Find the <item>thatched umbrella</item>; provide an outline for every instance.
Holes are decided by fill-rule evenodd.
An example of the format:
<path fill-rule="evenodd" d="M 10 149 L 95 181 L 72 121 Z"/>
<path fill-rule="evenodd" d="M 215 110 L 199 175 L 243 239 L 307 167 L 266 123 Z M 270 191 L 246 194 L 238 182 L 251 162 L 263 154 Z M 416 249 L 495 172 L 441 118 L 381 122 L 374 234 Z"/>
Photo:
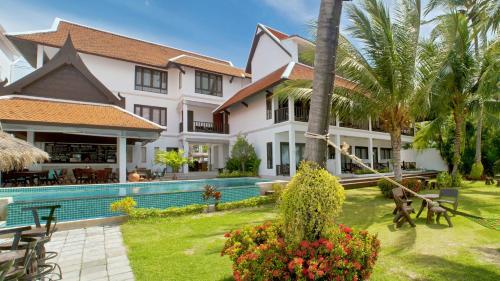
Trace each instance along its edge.
<path fill-rule="evenodd" d="M 43 162 L 49 159 L 49 155 L 44 151 L 23 140 L 13 137 L 13 136 L 2 131 L 0 131 L 0 172 L 4 172 L 14 170 L 20 170 L 33 164 Z"/>

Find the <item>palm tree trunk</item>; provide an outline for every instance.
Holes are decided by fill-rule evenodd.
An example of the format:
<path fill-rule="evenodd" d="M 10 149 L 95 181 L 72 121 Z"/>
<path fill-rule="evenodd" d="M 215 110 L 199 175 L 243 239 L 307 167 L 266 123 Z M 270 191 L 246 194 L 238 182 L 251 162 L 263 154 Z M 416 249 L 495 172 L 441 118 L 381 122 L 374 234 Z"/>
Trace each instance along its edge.
<path fill-rule="evenodd" d="M 483 111 L 483 104 L 481 104 L 479 110 L 479 114 L 477 122 L 476 140 L 475 155 L 475 161 L 476 163 L 480 163 L 481 161 L 481 143 L 482 131 Z"/>
<path fill-rule="evenodd" d="M 338 43 L 340 18 L 342 6 L 342 0 L 322 0 L 319 14 L 315 56 L 314 63 L 314 69 L 313 90 L 309 115 L 308 132 L 318 134 L 324 135 L 328 134 L 329 125 L 329 112 L 332 92 L 334 85 L 336 51 Z M 316 162 L 322 167 L 326 167 L 326 150 L 327 146 L 324 140 L 308 138 L 306 142 L 305 159 Z"/>
<path fill-rule="evenodd" d="M 397 181 L 401 181 L 402 179 L 401 158 L 401 131 L 400 129 L 397 129 L 390 131 L 390 134 L 392 151 L 393 169 L 396 182 Z"/>
<path fill-rule="evenodd" d="M 451 175 L 454 177 L 458 174 L 458 167 L 460 162 L 461 156 L 461 143 L 462 135 L 463 117 L 460 113 L 454 112 L 455 129 L 454 146 L 453 167 Z"/>

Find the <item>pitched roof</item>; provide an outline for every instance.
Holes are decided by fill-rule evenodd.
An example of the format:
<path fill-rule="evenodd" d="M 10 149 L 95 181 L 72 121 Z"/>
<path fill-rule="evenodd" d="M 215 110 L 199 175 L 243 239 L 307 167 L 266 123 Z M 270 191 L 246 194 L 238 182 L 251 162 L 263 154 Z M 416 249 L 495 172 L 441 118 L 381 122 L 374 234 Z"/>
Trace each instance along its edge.
<path fill-rule="evenodd" d="M 214 111 L 219 111 L 224 110 L 233 105 L 251 96 L 276 85 L 286 80 L 312 80 L 314 77 L 314 68 L 300 63 L 291 62 L 243 88 L 234 95 L 228 99 Z M 335 76 L 335 86 L 351 89 L 355 89 L 356 84 L 340 76 Z"/>
<path fill-rule="evenodd" d="M 41 98 L 30 98 L 15 96 L 0 97 L 0 120 L 3 122 L 24 123 L 50 125 L 62 125 L 84 127 L 90 127 L 120 129 L 124 130 L 163 131 L 164 128 L 154 123 L 144 119 L 114 105 L 94 104 L 69 101 L 43 99 Z"/>
<path fill-rule="evenodd" d="M 289 38 L 289 35 L 275 29 L 267 26 L 264 27 L 270 32 L 277 38 L 280 40 L 283 40 Z"/>
<path fill-rule="evenodd" d="M 170 60 L 169 64 L 174 64 L 196 68 L 197 68 L 213 72 L 232 76 L 241 77 L 251 77 L 251 75 L 247 73 L 242 69 L 231 66 L 224 64 L 188 55 L 182 55 L 177 57 Z"/>
<path fill-rule="evenodd" d="M 57 27 L 53 30 L 27 33 L 11 34 L 6 36 L 15 42 L 17 40 L 26 41 L 59 48 L 63 45 L 69 33 L 71 34 L 75 47 L 79 52 L 132 62 L 157 67 L 165 67 L 170 59 L 184 54 L 231 66 L 230 62 L 170 47 L 152 43 L 92 28 L 61 20 L 56 20 Z"/>
<path fill-rule="evenodd" d="M 262 24 L 257 24 L 256 31 L 253 39 L 252 44 L 249 55 L 247 60 L 247 64 L 245 70 L 246 72 L 251 73 L 252 69 L 251 68 L 251 62 L 258 44 L 261 38 L 265 34 L 267 34 L 271 40 L 275 42 L 284 52 L 286 54 L 291 58 L 292 56 L 290 52 L 282 45 L 281 41 L 289 37 L 288 35 L 283 33 L 279 31 L 268 27 Z"/>

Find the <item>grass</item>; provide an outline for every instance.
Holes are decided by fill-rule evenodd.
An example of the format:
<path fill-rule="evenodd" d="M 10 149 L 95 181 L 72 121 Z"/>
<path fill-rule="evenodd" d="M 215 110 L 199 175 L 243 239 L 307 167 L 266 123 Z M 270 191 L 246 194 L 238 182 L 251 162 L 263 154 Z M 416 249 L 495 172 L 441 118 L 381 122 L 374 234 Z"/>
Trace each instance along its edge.
<path fill-rule="evenodd" d="M 448 228 L 443 218 L 440 225 L 425 225 L 425 214 L 416 220 L 417 228 L 411 228 L 407 224 L 400 229 L 396 229 L 392 223 L 392 215 L 393 201 L 383 198 L 377 188 L 365 188 L 346 191 L 347 199 L 343 208 L 343 214 L 336 221 L 358 228 L 367 229 L 372 233 L 377 233 L 381 241 L 382 249 L 371 280 L 500 280 L 500 230 L 487 228 L 471 219 L 461 216 L 452 217 L 454 228 Z M 220 251 L 224 242 L 223 234 L 229 230 L 275 218 L 277 213 L 271 205 L 263 207 L 247 209 L 211 214 L 129 222 L 121 227 L 136 280 L 231 280 L 231 265 L 227 257 L 220 257 Z M 479 183 L 468 183 L 460 192 L 459 211 L 491 219 L 500 219 L 500 188 Z M 420 200 L 414 199 L 415 208 L 420 206 Z"/>

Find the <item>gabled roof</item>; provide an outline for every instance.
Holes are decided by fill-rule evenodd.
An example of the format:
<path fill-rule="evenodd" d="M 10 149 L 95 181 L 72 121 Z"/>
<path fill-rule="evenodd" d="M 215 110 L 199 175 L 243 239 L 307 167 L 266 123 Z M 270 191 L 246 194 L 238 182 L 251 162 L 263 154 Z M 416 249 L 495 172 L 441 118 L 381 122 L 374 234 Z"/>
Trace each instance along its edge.
<path fill-rule="evenodd" d="M 0 98 L 0 121 L 5 122 L 44 125 L 51 125 L 100 128 L 127 130 L 153 131 L 158 132 L 165 130 L 165 128 L 114 105 L 84 103 L 80 102 L 16 96 L 4 96 Z"/>
<path fill-rule="evenodd" d="M 90 54 L 147 65 L 161 68 L 166 67 L 169 60 L 180 55 L 188 55 L 204 59 L 222 64 L 231 65 L 228 61 L 218 59 L 171 47 L 148 42 L 124 36 L 77 24 L 57 19 L 56 18 L 53 29 L 49 30 L 11 34 L 6 35 L 15 45 L 29 42 L 58 48 L 63 45 L 68 35 L 71 34 L 75 47 L 79 52 Z"/>
<path fill-rule="evenodd" d="M 81 59 L 73 45 L 71 36 L 67 35 L 65 43 L 55 56 L 48 62 L 40 68 L 34 71 L 22 78 L 4 88 L 0 87 L 0 95 L 30 94 L 23 92 L 26 88 L 45 77 L 47 77 L 52 73 L 65 66 L 71 65 L 82 75 L 83 75 L 90 84 L 103 96 L 104 96 L 108 103 L 124 107 L 126 101 L 117 97 L 108 89 L 90 72 Z M 75 96 L 75 100 L 79 98 Z M 71 92 L 66 94 L 71 95 Z"/>
<path fill-rule="evenodd" d="M 231 66 L 224 64 L 188 55 L 181 55 L 177 57 L 170 60 L 169 65 L 175 65 L 186 66 L 206 70 L 208 71 L 231 76 L 240 77 L 244 78 L 251 77 L 251 75 L 247 73 L 242 69 Z"/>
<path fill-rule="evenodd" d="M 262 78 L 250 84 L 243 88 L 234 95 L 228 99 L 220 106 L 215 111 L 215 112 L 224 110 L 233 105 L 243 101 L 247 98 L 272 87 L 286 80 L 313 80 L 314 76 L 314 68 L 300 63 L 290 62 Z M 341 87 L 349 89 L 355 89 L 356 84 L 340 76 L 335 76 L 335 87 Z"/>
<path fill-rule="evenodd" d="M 257 24 L 256 31 L 253 39 L 252 44 L 246 66 L 245 70 L 248 74 L 252 72 L 251 66 L 251 62 L 258 44 L 262 36 L 266 34 L 289 56 L 292 57 L 292 54 L 282 45 L 281 40 L 285 40 L 289 37 L 288 35 L 275 29 L 270 28 L 262 24 Z"/>

